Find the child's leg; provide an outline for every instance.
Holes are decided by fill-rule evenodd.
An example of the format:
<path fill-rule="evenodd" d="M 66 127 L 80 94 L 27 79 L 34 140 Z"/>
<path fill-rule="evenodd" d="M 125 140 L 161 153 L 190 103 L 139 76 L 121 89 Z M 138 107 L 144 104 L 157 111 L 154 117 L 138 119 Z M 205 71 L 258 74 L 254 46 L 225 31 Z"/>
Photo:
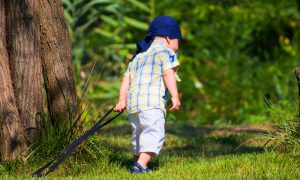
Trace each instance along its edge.
<path fill-rule="evenodd" d="M 142 132 L 140 133 L 139 142 L 139 152 L 140 154 L 137 162 L 143 166 L 143 168 L 146 168 L 148 163 L 153 156 L 158 154 L 160 151 L 162 147 L 164 140 L 164 132 L 165 134 L 164 125 L 165 121 L 164 116 L 164 112 L 160 109 L 153 109 L 149 110 L 143 111 L 139 113 L 139 118 L 141 125 Z"/>
<path fill-rule="evenodd" d="M 139 157 L 138 161 L 137 162 L 141 165 L 142 165 L 143 168 L 146 168 L 148 163 L 151 159 L 153 157 L 154 153 L 150 152 L 142 152 Z"/>
<path fill-rule="evenodd" d="M 143 168 L 146 168 L 148 163 L 154 155 L 154 153 L 150 152 L 143 152 L 139 155 L 134 155 L 134 162 L 138 162 Z M 138 170 L 138 167 L 133 166 L 135 167 L 133 168 Z"/>

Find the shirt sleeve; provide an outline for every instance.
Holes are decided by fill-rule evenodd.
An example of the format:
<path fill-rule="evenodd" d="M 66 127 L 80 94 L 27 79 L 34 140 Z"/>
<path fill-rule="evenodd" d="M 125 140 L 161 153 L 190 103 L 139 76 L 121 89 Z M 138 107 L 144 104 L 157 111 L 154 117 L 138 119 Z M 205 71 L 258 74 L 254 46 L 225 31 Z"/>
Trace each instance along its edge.
<path fill-rule="evenodd" d="M 179 63 L 177 57 L 175 53 L 165 52 L 161 52 L 157 55 L 158 57 L 161 62 L 161 63 L 163 70 L 170 69 L 174 69 L 176 71 L 178 68 L 180 64 Z"/>

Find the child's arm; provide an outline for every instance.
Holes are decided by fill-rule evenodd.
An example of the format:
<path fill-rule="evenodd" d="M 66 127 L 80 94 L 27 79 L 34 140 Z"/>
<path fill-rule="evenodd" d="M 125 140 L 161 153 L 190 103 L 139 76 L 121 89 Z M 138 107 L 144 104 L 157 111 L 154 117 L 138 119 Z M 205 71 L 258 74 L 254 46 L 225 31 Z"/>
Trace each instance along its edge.
<path fill-rule="evenodd" d="M 172 108 L 171 106 L 170 111 L 177 111 L 180 107 L 181 103 L 180 102 L 177 88 L 177 84 L 176 79 L 175 72 L 173 68 L 168 68 L 170 69 L 165 69 L 163 73 L 163 78 L 166 85 L 171 95 L 172 104 Z"/>
<path fill-rule="evenodd" d="M 125 75 L 122 81 L 119 94 L 119 101 L 116 106 L 115 105 L 114 111 L 120 112 L 126 109 L 126 104 L 127 92 L 129 87 L 130 81 L 129 74 L 128 74 L 126 75 Z"/>

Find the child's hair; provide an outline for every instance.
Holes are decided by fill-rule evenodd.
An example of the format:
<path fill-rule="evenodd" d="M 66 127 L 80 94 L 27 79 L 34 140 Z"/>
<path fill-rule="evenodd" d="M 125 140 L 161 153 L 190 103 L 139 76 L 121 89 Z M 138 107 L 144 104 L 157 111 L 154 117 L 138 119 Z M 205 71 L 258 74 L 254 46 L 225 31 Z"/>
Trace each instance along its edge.
<path fill-rule="evenodd" d="M 168 16 L 157 16 L 151 23 L 149 26 L 148 31 L 148 33 L 143 40 L 137 43 L 137 49 L 132 59 L 138 54 L 146 51 L 150 46 L 153 41 L 155 36 L 167 37 L 181 40 L 182 38 L 180 27 L 178 23 L 172 17 Z"/>

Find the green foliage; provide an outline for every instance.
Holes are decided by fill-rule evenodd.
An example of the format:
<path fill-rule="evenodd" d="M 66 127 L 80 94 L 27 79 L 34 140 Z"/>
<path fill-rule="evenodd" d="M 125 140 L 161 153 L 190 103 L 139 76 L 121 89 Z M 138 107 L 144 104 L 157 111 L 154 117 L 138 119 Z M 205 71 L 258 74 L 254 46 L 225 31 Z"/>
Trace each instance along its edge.
<path fill-rule="evenodd" d="M 299 158 L 300 156 L 300 117 L 297 117 L 296 114 L 295 110 L 297 106 L 294 106 L 294 107 L 289 104 L 285 104 L 277 105 L 272 104 L 270 108 L 270 113 L 273 120 L 278 126 L 278 130 L 275 134 L 269 135 L 270 140 L 272 140 L 273 145 L 275 143 L 274 148 L 287 152 Z M 290 103 L 293 104 L 295 103 Z"/>
<path fill-rule="evenodd" d="M 73 43 L 73 58 L 77 72 L 79 75 L 80 66 L 95 61 L 101 65 L 105 64 L 107 66 L 104 70 L 105 77 L 108 76 L 119 74 L 120 70 L 124 70 L 125 68 L 124 60 L 129 53 L 133 53 L 135 48 L 135 42 L 132 41 L 133 36 L 138 35 L 134 32 L 138 29 L 145 31 L 149 23 L 145 22 L 149 19 L 150 14 L 148 6 L 136 0 L 135 1 L 117 0 L 63 0 L 65 11 L 65 16 L 68 22 L 72 41 Z M 146 14 L 141 16 L 139 20 L 135 18 L 136 13 Z M 143 38 L 142 34 L 139 38 Z"/>
<path fill-rule="evenodd" d="M 184 38 L 180 52 L 181 67 L 179 73 L 183 82 L 178 85 L 182 93 L 183 111 L 178 114 L 180 118 L 197 119 L 203 123 L 236 123 L 249 122 L 249 116 L 266 116 L 265 100 L 287 100 L 296 95 L 296 87 L 293 69 L 299 64 L 297 60 L 299 48 L 299 27 L 298 23 L 300 18 L 296 1 L 278 1 L 270 3 L 269 1 L 192 1 L 188 2 L 176 1 L 164 1 L 158 4 L 158 14 L 170 14 L 179 20 L 184 34 Z M 260 121 L 264 118 L 256 118 Z M 175 11 L 176 7 L 181 9 Z"/>
<path fill-rule="evenodd" d="M 77 82 L 79 91 L 83 86 L 86 77 L 92 66 L 93 62 L 97 62 L 91 84 L 87 90 L 88 106 L 111 105 L 117 102 L 118 89 L 122 75 L 135 49 L 135 43 L 143 39 L 148 24 L 156 15 L 169 15 L 178 20 L 182 28 L 183 40 L 180 46 L 179 59 L 181 66 L 179 70 L 179 75 L 183 81 L 178 85 L 181 96 L 182 110 L 169 117 L 172 121 L 189 120 L 204 124 L 262 123 L 268 120 L 265 104 L 266 100 L 283 101 L 288 101 L 296 95 L 296 85 L 292 69 L 298 65 L 300 31 L 298 23 L 300 19 L 299 8 L 299 1 L 252 1 L 248 0 L 242 1 L 229 0 L 215 1 L 187 1 L 171 0 L 157 1 L 153 0 L 145 2 L 137 0 L 90 1 L 86 0 L 64 0 L 65 10 L 71 32 L 73 44 L 73 54 L 76 67 Z M 91 112 L 95 111 L 95 106 Z"/>

